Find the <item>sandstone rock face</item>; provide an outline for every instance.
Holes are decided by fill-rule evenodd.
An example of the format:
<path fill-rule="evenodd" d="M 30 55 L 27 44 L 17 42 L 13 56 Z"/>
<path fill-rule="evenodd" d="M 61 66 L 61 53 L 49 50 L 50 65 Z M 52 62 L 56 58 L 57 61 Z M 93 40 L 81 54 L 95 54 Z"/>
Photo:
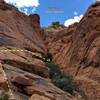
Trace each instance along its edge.
<path fill-rule="evenodd" d="M 40 30 L 41 32 L 40 26 L 39 17 L 37 14 L 29 16 L 27 16 L 24 14 L 19 12 L 18 9 L 8 4 L 3 3 L 5 2 L 0 1 L 0 100 L 5 97 L 10 100 L 59 100 L 60 97 L 60 100 L 78 100 L 78 99 L 68 93 L 63 91 L 52 84 L 50 79 L 46 79 L 49 77 L 49 68 L 46 67 L 44 61 L 43 63 L 43 59 L 46 55 L 47 57 L 47 50 L 45 45 L 41 37 L 40 36 Z"/>
<path fill-rule="evenodd" d="M 3 70 L 1 64 L 0 67 L 0 90 L 3 88 L 7 88 L 7 86 L 6 82 L 7 80 L 5 76 L 4 75 Z"/>
<path fill-rule="evenodd" d="M 66 66 L 66 62 L 67 64 L 66 60 L 70 57 L 66 56 L 69 51 L 71 47 L 73 42 L 73 38 L 72 35 L 74 32 L 76 28 L 77 24 L 75 24 L 69 27 L 70 28 L 65 28 L 61 30 L 56 33 L 54 34 L 56 35 L 52 35 L 52 34 L 47 37 L 45 41 L 45 42 L 47 46 L 48 51 L 53 54 L 54 61 L 61 66 L 61 68 L 67 67 Z"/>
<path fill-rule="evenodd" d="M 31 20 L 31 24 L 34 29 L 36 33 L 40 34 L 41 30 L 40 23 L 40 18 L 38 14 L 34 14 L 29 16 Z"/>
<path fill-rule="evenodd" d="M 37 32 L 37 28 L 31 25 L 32 21 L 33 23 L 38 26 L 38 21 L 37 17 L 35 16 L 37 18 L 32 18 L 36 20 L 35 21 L 35 23 L 33 19 L 33 22 L 31 17 L 29 17 L 24 14 L 17 11 L 17 8 L 15 8 L 12 6 L 8 5 L 4 3 L 0 3 L 0 38 L 1 36 L 0 41 L 0 45 L 6 45 L 18 47 L 22 48 L 31 49 L 29 50 L 40 52 L 46 55 L 47 52 L 46 49 L 45 45 L 44 45 L 42 40 L 39 35 L 40 34 L 35 32 Z"/>
<path fill-rule="evenodd" d="M 13 66 L 7 64 L 3 64 L 4 68 L 9 80 L 9 83 L 11 87 L 13 96 L 15 97 L 15 100 L 32 100 L 33 98 L 33 100 L 37 98 L 39 98 L 36 100 L 42 100 L 42 99 L 44 100 L 48 98 L 48 100 L 57 100 L 59 99 L 56 98 L 61 97 L 63 98 L 59 100 L 72 100 L 76 99 L 75 98 L 69 94 L 64 92 L 64 91 L 61 90 L 54 86 L 50 81 L 50 80 L 43 78 L 34 74 L 32 74 L 28 72 L 22 70 L 18 68 L 14 68 Z M 21 95 L 21 93 L 26 95 L 28 99 L 25 99 L 25 96 L 23 95 Z M 19 94 L 20 92 L 20 96 Z"/>
<path fill-rule="evenodd" d="M 50 52 L 53 54 L 55 62 L 60 65 L 61 69 L 67 74 L 73 75 L 75 79 L 75 82 L 79 85 L 79 89 L 85 100 L 99 100 L 100 98 L 100 2 L 98 2 L 90 6 L 88 10 L 80 22 L 76 27 L 76 29 L 74 26 L 74 30 L 68 35 L 69 31 L 67 31 L 71 28 L 65 30 L 66 36 L 63 35 L 63 38 L 60 38 L 58 36 L 56 40 L 55 38 L 49 39 L 52 41 L 48 42 L 46 41 L 48 48 L 49 52 Z M 66 43 L 62 42 L 62 41 L 64 37 L 66 41 Z M 64 33 L 64 29 L 62 32 Z"/>
<path fill-rule="evenodd" d="M 83 100 L 100 100 L 100 3 L 98 2 L 90 6 L 80 23 L 76 23 L 67 28 L 63 27 L 52 27 L 47 29 L 46 32 L 50 34 L 43 41 L 41 37 L 40 18 L 37 14 L 32 14 L 34 15 L 27 16 L 24 14 L 19 12 L 18 9 L 8 4 L 6 4 L 1 0 L 0 1 L 0 65 L 0 97 L 6 93 L 10 96 L 10 99 L 15 98 L 15 100 L 79 100 L 79 99 L 65 92 L 54 86 L 51 82 L 51 80 L 47 79 L 49 76 L 49 69 L 46 67 L 44 61 L 43 63 L 43 58 L 47 56 L 47 53 L 51 53 L 53 56 L 53 61 L 57 64 L 59 64 L 61 69 L 65 74 L 69 74 L 73 76 L 74 77 L 74 81 L 78 86 L 77 92 L 82 96 Z"/>

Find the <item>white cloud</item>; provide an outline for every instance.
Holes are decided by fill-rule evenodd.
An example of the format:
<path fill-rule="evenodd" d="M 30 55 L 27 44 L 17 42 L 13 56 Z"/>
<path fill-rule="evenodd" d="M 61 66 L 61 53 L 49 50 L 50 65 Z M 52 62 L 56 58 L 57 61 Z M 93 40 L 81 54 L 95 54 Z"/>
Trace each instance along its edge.
<path fill-rule="evenodd" d="M 78 12 L 75 11 L 74 14 L 75 16 L 78 15 Z"/>
<path fill-rule="evenodd" d="M 22 13 L 23 12 L 25 13 L 28 14 L 28 9 L 29 7 L 33 7 L 34 8 L 30 10 L 32 10 L 32 12 L 36 10 L 36 7 L 40 6 L 39 5 L 39 0 L 6 0 L 4 1 L 15 6 L 18 8 L 19 8 L 20 11 L 22 7 L 23 9 Z M 25 6 L 25 10 L 24 8 Z"/>
<path fill-rule="evenodd" d="M 74 16 L 74 18 L 68 19 L 67 19 L 64 24 L 67 28 L 69 25 L 76 23 L 74 22 L 78 22 L 82 19 L 83 15 L 82 14 L 79 16 Z"/>
<path fill-rule="evenodd" d="M 33 6 L 38 7 L 39 5 L 39 1 L 37 0 L 4 0 L 8 3 L 13 4 L 18 7 L 24 7 L 22 6 L 28 7 Z"/>

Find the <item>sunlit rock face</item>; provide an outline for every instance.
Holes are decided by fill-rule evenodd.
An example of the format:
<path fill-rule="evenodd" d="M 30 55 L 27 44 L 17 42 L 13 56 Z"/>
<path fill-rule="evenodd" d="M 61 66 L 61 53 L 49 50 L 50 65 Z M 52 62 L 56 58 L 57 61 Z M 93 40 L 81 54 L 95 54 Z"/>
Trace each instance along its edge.
<path fill-rule="evenodd" d="M 12 51 L 15 48 L 19 49 L 17 48 L 23 49 L 43 55 L 43 57 L 47 56 L 47 53 L 51 53 L 53 57 L 53 62 L 59 65 L 62 71 L 66 74 L 72 75 L 74 79 L 74 81 L 77 85 L 78 92 L 81 97 L 85 100 L 100 100 L 100 3 L 96 2 L 95 4 L 91 5 L 80 22 L 72 25 L 67 28 L 62 26 L 56 27 L 53 26 L 49 28 L 47 28 L 46 32 L 50 34 L 46 36 L 44 40 L 43 41 L 39 33 L 40 33 L 41 30 L 40 25 L 40 19 L 39 15 L 35 14 L 33 15 L 27 16 L 24 14 L 19 12 L 18 9 L 13 6 L 12 6 L 1 1 L 0 3 L 0 61 L 3 67 L 9 81 L 12 88 L 13 93 L 16 100 L 27 100 L 31 100 L 35 98 L 37 99 L 52 100 L 80 100 L 79 98 L 75 98 L 75 96 L 73 96 L 59 89 L 52 84 L 50 80 L 45 77 L 49 77 L 49 75 L 50 69 L 45 66 L 45 62 L 43 62 L 43 59 L 40 59 L 27 52 L 17 51 Z M 6 86 L 7 80 L 4 80 L 4 76 L 1 73 L 3 69 L 0 69 L 0 94 L 2 91 Z M 5 52 L 1 52 L 3 50 L 11 50 Z"/>
<path fill-rule="evenodd" d="M 18 9 L 13 6 L 3 3 L 5 2 L 0 1 L 0 99 L 3 98 L 8 100 L 8 98 L 11 100 L 58 100 L 79 100 L 74 98 L 77 98 L 75 97 L 64 91 L 63 91 L 55 86 L 51 81 L 49 78 L 50 69 L 49 68 L 45 66 L 45 63 L 42 58 L 47 56 L 47 50 L 43 40 L 42 41 L 42 37 L 40 35 L 40 29 L 41 31 L 40 24 L 40 19 L 39 15 L 35 14 L 35 15 L 28 16 L 18 11 Z M 37 54 L 42 56 L 41 58 L 41 60 Z"/>
<path fill-rule="evenodd" d="M 6 45 L 15 46 L 23 48 L 28 48 L 32 50 L 33 51 L 41 52 L 41 53 L 45 54 L 47 53 L 46 48 L 39 34 L 40 28 L 40 23 L 37 22 L 40 20 L 34 17 L 32 20 L 32 18 L 25 15 L 26 14 L 21 13 L 17 10 L 18 9 L 12 6 L 7 4 L 7 5 L 3 3 L 1 3 L 0 8 L 0 21 L 1 19 L 0 24 L 1 29 L 0 32 L 1 34 L 0 35 L 1 39 L 0 37 L 0 44 L 2 45 Z"/>
<path fill-rule="evenodd" d="M 70 27 L 56 33 L 55 33 L 56 35 L 47 38 L 49 39 L 47 41 L 46 39 L 47 47 L 50 53 L 52 53 L 54 58 L 53 61 L 58 64 L 59 64 L 61 68 L 64 73 L 69 74 L 74 76 L 75 80 L 79 87 L 79 89 L 85 99 L 86 100 L 99 100 L 100 98 L 100 69 L 99 71 L 100 67 L 100 4 L 99 2 L 95 2 L 97 3 L 92 4 L 89 8 L 80 22 L 76 25 L 77 24 L 70 26 Z M 58 34 L 59 32 L 59 36 Z M 95 91 L 95 95 L 94 93 Z"/>

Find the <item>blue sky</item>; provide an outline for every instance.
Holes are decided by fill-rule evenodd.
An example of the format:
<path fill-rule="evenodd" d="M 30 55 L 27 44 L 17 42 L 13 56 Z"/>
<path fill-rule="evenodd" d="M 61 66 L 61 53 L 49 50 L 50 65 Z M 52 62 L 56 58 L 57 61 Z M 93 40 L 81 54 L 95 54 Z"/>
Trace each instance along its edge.
<path fill-rule="evenodd" d="M 72 18 L 77 15 L 78 16 L 85 13 L 88 7 L 92 2 L 93 4 L 93 0 L 40 0 L 40 5 L 37 9 L 36 12 L 40 14 L 41 16 L 41 22 L 42 26 L 47 26 L 51 24 L 51 23 L 55 21 L 59 21 L 60 23 L 64 24 L 65 20 Z M 53 12 L 51 8 L 51 12 L 46 11 L 49 9 L 49 11 L 51 7 L 52 8 L 55 10 L 53 11 L 57 10 L 58 7 L 58 13 Z M 62 12 L 59 12 L 60 9 Z M 76 11 L 76 15 L 75 13 Z"/>
<path fill-rule="evenodd" d="M 58 21 L 62 24 L 65 24 L 65 22 L 69 25 L 71 21 L 73 23 L 75 21 L 79 21 L 84 13 L 85 13 L 90 4 L 91 4 L 95 1 L 93 0 L 4 0 L 7 2 L 12 4 L 16 6 L 22 11 L 28 14 L 34 13 L 38 13 L 40 15 L 41 19 L 41 26 L 47 26 L 51 25 L 52 22 Z"/>

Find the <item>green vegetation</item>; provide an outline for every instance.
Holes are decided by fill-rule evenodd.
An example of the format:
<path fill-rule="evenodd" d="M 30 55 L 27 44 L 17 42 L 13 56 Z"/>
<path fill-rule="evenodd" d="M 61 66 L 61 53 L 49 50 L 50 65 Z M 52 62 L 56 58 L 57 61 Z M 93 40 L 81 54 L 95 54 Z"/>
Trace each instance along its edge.
<path fill-rule="evenodd" d="M 52 22 L 52 26 L 55 27 L 66 27 L 58 21 L 55 22 Z"/>
<path fill-rule="evenodd" d="M 45 62 L 45 66 L 47 66 L 50 70 L 50 74 L 49 78 L 51 79 L 53 84 L 61 89 L 70 93 L 71 94 L 73 94 L 76 89 L 76 87 L 73 82 L 73 77 L 69 75 L 66 75 L 60 70 L 59 65 L 58 65 L 54 63 L 53 64 L 52 58 L 53 60 L 53 57 L 51 53 L 48 53 L 48 55 L 45 60 L 42 60 Z M 42 76 L 44 76 L 43 72 L 39 70 L 40 71 L 35 72 L 39 75 Z"/>
<path fill-rule="evenodd" d="M 63 75 L 58 75 L 60 76 L 56 76 L 53 80 L 52 78 L 52 81 L 55 85 L 61 89 L 70 93 L 71 94 L 75 93 L 74 92 L 75 89 L 76 91 L 75 86 L 72 81 L 72 77 L 71 76 Z"/>
<path fill-rule="evenodd" d="M 62 72 L 61 71 L 58 65 L 53 63 L 54 62 L 45 62 L 45 64 L 49 69 L 50 67 L 50 78 L 55 86 L 59 87 L 61 89 L 70 93 L 71 94 L 75 93 L 74 92 L 75 89 L 76 91 L 76 87 L 72 81 L 73 81 L 73 80 L 72 76 L 68 75 L 66 75 Z"/>
<path fill-rule="evenodd" d="M 42 77 L 44 77 L 44 75 L 43 71 L 39 70 L 35 72 L 37 73 L 36 74 Z"/>
<path fill-rule="evenodd" d="M 1 100 L 9 100 L 9 96 L 6 92 L 0 99 Z"/>
<path fill-rule="evenodd" d="M 19 9 L 17 8 L 13 9 L 18 12 L 19 12 Z"/>
<path fill-rule="evenodd" d="M 60 22 L 58 21 L 56 22 L 52 22 L 53 27 L 54 26 L 58 26 L 59 27 L 60 26 Z"/>
<path fill-rule="evenodd" d="M 45 64 L 49 69 L 50 67 L 50 78 L 52 79 L 56 77 L 57 76 L 61 75 L 61 72 L 58 66 L 58 65 L 55 64 L 51 62 L 45 62 Z"/>
<path fill-rule="evenodd" d="M 4 9 L 6 9 L 6 5 L 1 3 L 0 4 L 0 9 L 6 10 Z"/>

